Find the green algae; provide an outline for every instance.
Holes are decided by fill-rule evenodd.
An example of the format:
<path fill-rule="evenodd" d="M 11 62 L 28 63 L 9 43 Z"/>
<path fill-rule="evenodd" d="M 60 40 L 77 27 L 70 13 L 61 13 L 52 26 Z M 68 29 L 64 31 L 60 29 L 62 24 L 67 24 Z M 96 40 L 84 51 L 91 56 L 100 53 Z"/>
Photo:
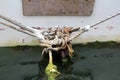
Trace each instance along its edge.
<path fill-rule="evenodd" d="M 60 75 L 60 73 L 57 69 L 57 66 L 55 65 L 51 62 L 49 62 L 45 70 L 46 74 L 48 78 L 48 80 L 55 80 L 58 75 Z"/>

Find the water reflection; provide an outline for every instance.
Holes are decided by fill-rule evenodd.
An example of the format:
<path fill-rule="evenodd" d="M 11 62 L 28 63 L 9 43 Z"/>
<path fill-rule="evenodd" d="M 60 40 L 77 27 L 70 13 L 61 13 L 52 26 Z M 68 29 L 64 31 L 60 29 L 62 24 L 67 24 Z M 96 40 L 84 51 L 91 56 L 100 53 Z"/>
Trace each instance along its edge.
<path fill-rule="evenodd" d="M 67 67 L 67 65 L 61 65 L 63 64 L 59 61 L 54 61 L 54 64 L 58 66 L 58 72 L 59 70 L 62 74 L 59 76 L 58 76 L 56 80 L 120 80 L 119 73 L 120 75 L 120 45 L 111 46 L 93 47 L 86 45 L 88 46 L 82 46 L 82 48 L 79 44 L 78 46 L 74 46 L 75 53 L 77 54 L 77 57 L 73 57 L 75 58 L 71 61 L 74 63 L 70 63 Z M 0 80 L 47 80 L 47 78 L 44 71 L 48 63 L 48 59 L 45 59 L 41 60 L 41 54 L 42 48 L 38 47 L 24 47 L 24 49 L 20 47 L 14 48 L 15 47 L 4 48 L 0 48 Z"/>
<path fill-rule="evenodd" d="M 45 73 L 45 69 L 48 64 L 48 59 L 46 58 L 41 59 L 41 48 L 39 47 L 10 47 L 8 48 L 0 48 L 0 80 L 47 80 L 47 77 Z M 81 73 L 80 72 L 78 73 L 73 72 L 73 69 L 76 67 L 73 67 L 74 64 L 80 60 L 70 61 L 65 65 L 63 65 L 61 61 L 60 62 L 58 58 L 56 58 L 55 61 L 53 61 L 56 66 L 58 67 L 58 71 L 60 71 L 61 75 L 57 77 L 57 79 L 55 80 L 91 80 L 91 74 Z"/>
<path fill-rule="evenodd" d="M 73 67 L 71 66 L 75 63 L 70 61 L 69 63 L 68 61 L 66 65 L 63 65 L 61 61 L 55 60 L 54 59 L 54 64 L 57 66 L 58 70 L 59 72 L 60 70 L 61 75 L 60 75 L 55 79 L 58 80 L 93 80 L 91 74 L 92 73 L 73 73 L 72 70 L 73 72 Z M 38 69 L 38 74 L 31 77 L 28 77 L 23 80 L 47 80 L 47 77 L 45 73 L 45 69 L 48 64 L 48 59 L 44 58 L 38 63 L 39 71 Z"/>

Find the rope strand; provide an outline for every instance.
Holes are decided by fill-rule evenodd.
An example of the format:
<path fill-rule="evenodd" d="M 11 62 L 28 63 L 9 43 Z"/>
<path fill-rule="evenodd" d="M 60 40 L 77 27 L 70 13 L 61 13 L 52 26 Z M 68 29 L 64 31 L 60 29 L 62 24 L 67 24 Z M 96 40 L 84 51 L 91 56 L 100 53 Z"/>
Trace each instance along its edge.
<path fill-rule="evenodd" d="M 118 13 L 105 19 L 92 25 L 89 27 L 91 28 L 100 24 L 113 18 L 120 15 L 120 13 Z"/>

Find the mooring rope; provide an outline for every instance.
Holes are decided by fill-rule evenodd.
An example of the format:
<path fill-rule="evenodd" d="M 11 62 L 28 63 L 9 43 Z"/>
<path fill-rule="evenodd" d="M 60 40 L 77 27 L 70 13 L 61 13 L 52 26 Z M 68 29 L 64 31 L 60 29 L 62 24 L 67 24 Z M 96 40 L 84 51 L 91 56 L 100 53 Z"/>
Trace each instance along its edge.
<path fill-rule="evenodd" d="M 116 13 L 118 14 L 115 14 L 103 20 L 101 20 L 101 21 L 94 24 L 89 27 L 91 28 L 100 24 L 113 18 L 120 15 L 120 13 Z"/>
<path fill-rule="evenodd" d="M 98 22 L 94 24 L 89 26 L 89 28 L 95 27 L 96 26 L 100 24 L 113 18 L 120 15 L 120 13 L 116 13 L 118 14 L 115 14 L 107 18 L 105 18 L 105 19 Z M 71 40 L 76 38 L 85 32 L 89 31 L 87 30 L 79 30 L 81 31 L 77 34 L 73 36 L 68 40 L 71 41 Z"/>
<path fill-rule="evenodd" d="M 49 50 L 49 63 L 53 63 L 53 59 L 51 50 Z"/>

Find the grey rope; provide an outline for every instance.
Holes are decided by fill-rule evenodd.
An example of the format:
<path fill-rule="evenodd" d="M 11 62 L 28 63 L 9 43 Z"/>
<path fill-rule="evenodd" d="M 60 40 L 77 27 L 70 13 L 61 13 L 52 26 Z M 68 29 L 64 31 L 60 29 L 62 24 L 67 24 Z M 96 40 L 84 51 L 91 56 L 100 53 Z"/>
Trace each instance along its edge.
<path fill-rule="evenodd" d="M 118 13 L 105 19 L 92 25 L 89 27 L 91 28 L 100 24 L 113 18 L 120 15 L 120 13 Z"/>

